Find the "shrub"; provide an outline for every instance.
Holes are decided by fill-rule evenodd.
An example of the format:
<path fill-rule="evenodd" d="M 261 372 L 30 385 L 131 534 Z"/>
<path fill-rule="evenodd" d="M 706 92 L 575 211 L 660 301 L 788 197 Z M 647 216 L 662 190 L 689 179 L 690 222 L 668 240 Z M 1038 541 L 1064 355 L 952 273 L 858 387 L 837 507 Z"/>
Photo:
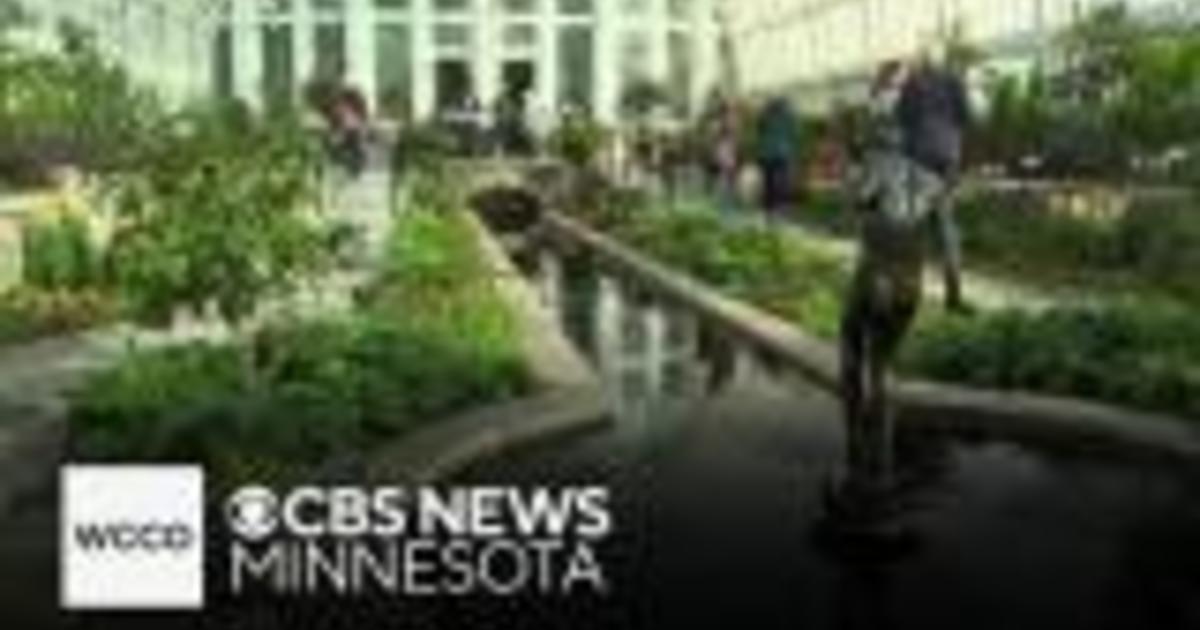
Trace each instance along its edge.
<path fill-rule="evenodd" d="M 316 148 L 291 119 L 249 120 L 224 109 L 190 111 L 180 116 L 149 154 L 155 157 L 143 170 L 121 178 L 114 194 L 118 222 L 107 260 L 113 284 L 136 319 L 148 324 L 169 324 L 181 310 L 205 317 L 213 309 L 232 326 L 250 317 L 265 298 L 288 292 L 333 260 L 333 234 L 314 216 L 315 198 Z"/>
<path fill-rule="evenodd" d="M 25 283 L 33 287 L 52 291 L 66 289 L 77 290 L 96 286 L 100 279 L 100 255 L 91 237 L 91 231 L 86 219 L 77 216 L 65 215 L 33 221 L 25 230 L 22 244 L 24 267 L 23 271 Z"/>
<path fill-rule="evenodd" d="M 122 365 L 93 379 L 76 399 L 71 420 L 78 455 L 87 458 L 200 461 L 210 467 L 220 483 L 273 480 L 340 456 L 352 454 L 456 411 L 523 393 L 529 385 L 512 314 L 496 294 L 462 214 L 413 210 L 398 221 L 385 267 L 358 315 L 329 320 L 270 325 L 245 343 L 216 346 L 203 344 L 136 354 Z"/>
<path fill-rule="evenodd" d="M 1173 200 L 1137 200 L 1117 219 L 1072 216 L 1050 212 L 1036 204 L 981 194 L 965 200 L 957 210 L 968 259 L 987 270 L 1017 277 L 1030 282 L 1065 282 L 1086 286 L 1128 288 L 1152 295 L 1164 296 L 1200 305 L 1200 287 L 1193 278 L 1200 246 L 1200 217 L 1191 207 Z"/>
<path fill-rule="evenodd" d="M 253 342 L 258 366 L 246 366 L 244 349 L 235 345 L 198 344 L 135 353 L 115 369 L 94 377 L 76 398 L 71 418 L 75 455 L 86 458 L 148 461 L 197 461 L 213 467 L 216 477 L 230 482 L 252 461 L 258 474 L 315 466 L 335 456 L 369 448 L 380 439 L 394 438 L 429 421 L 481 403 L 507 398 L 527 389 L 524 368 L 517 356 L 480 352 L 469 328 L 438 330 L 375 317 L 280 325 L 262 331 Z"/>
<path fill-rule="evenodd" d="M 160 127 L 163 119 L 163 109 L 152 93 L 137 86 L 123 70 L 103 58 L 90 38 L 76 28 L 64 28 L 60 53 L 44 53 L 6 44 L 0 31 L 0 84 L 5 86 L 5 97 L 0 104 L 0 180 L 20 186 L 46 185 L 50 171 L 55 165 L 74 164 L 93 170 L 120 170 L 138 160 L 142 147 Z"/>
<path fill-rule="evenodd" d="M 114 321 L 117 315 L 117 305 L 105 294 L 92 290 L 64 291 L 49 291 L 25 287 L 16 289 L 0 297 L 0 345 L 33 341 L 45 337 L 73 333 Z"/>
<path fill-rule="evenodd" d="M 1012 310 L 968 318 L 936 317 L 924 320 L 904 353 L 904 368 L 930 378 L 991 388 L 1027 390 L 1090 398 L 1200 418 L 1200 325 L 1194 315 L 1186 310 L 1154 309 L 1144 306 L 1126 305 L 1109 307 L 1070 307 L 1035 313 Z"/>
<path fill-rule="evenodd" d="M 592 166 L 608 138 L 608 131 L 597 122 L 582 116 L 574 116 L 567 119 L 553 132 L 548 141 L 552 152 L 569 164 L 577 168 L 586 168 Z"/>

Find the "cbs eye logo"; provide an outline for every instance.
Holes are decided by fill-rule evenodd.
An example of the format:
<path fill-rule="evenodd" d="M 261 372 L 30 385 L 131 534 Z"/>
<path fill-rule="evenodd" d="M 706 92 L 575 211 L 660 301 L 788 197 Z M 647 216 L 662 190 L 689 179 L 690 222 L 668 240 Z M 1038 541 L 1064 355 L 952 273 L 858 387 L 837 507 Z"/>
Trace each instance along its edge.
<path fill-rule="evenodd" d="M 250 541 L 261 541 L 269 537 L 277 530 L 279 523 L 279 500 L 271 490 L 263 487 L 247 487 L 239 490 L 228 499 L 225 506 L 225 516 L 230 529 L 241 538 Z"/>

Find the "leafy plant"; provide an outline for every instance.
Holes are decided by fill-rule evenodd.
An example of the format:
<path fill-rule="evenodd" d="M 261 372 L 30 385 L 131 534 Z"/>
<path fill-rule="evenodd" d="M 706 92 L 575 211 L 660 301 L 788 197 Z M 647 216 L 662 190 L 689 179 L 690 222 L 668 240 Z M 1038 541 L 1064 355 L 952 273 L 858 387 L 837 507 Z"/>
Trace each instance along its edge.
<path fill-rule="evenodd" d="M 346 458 L 448 414 L 523 393 L 529 386 L 512 313 L 497 293 L 469 226 L 459 211 L 413 208 L 398 220 L 380 276 L 356 314 L 333 319 L 270 325 L 251 338 L 222 345 L 200 344 L 136 354 L 119 367 L 93 379 L 75 401 L 71 422 L 77 456 L 102 459 L 185 460 L 204 462 L 221 484 L 281 479 L 334 458 Z"/>
<path fill-rule="evenodd" d="M 65 215 L 38 219 L 26 227 L 22 242 L 25 283 L 32 287 L 48 290 L 77 290 L 96 286 L 100 279 L 100 254 L 91 237 L 91 230 L 85 218 L 72 215 Z"/>
<path fill-rule="evenodd" d="M 1024 390 L 1088 398 L 1200 418 L 1200 321 L 1192 308 L 1145 302 L 1121 302 L 1093 307 L 1064 307 L 1043 311 L 1012 310 L 982 313 L 968 318 L 930 312 L 922 315 L 903 352 L 902 371 L 922 377 L 989 388 Z M 849 270 L 838 255 L 816 247 L 801 234 L 740 226 L 719 220 L 713 211 L 666 211 L 662 208 L 642 207 L 635 212 L 606 213 L 603 228 L 646 253 L 833 341 L 837 338 Z M 1076 257 L 1094 264 L 1130 264 L 1119 259 L 1121 252 L 1136 252 L 1140 264 L 1164 264 L 1176 270 L 1175 263 L 1149 263 L 1187 254 L 1164 238 L 1161 253 L 1126 240 L 1138 232 L 1153 243 L 1162 229 L 1176 236 L 1186 233 L 1158 218 L 1129 213 L 1126 220 L 1155 227 L 1095 226 L 1095 233 L 1082 237 L 1076 220 L 1035 213 L 1029 217 L 997 211 L 983 220 L 1005 221 L 980 230 L 995 247 L 1008 247 L 1013 258 L 1036 267 L 1046 257 Z M 1034 241 L 1014 248 L 1014 242 L 1029 239 L 1032 231 Z"/>
<path fill-rule="evenodd" d="M 939 317 L 926 319 L 905 352 L 904 365 L 909 370 L 932 378 L 998 389 L 1021 389 L 1090 398 L 1200 418 L 1200 328 L 1192 312 L 1133 305 L 1057 308 L 1039 314 L 1014 310 L 985 314 L 973 319 Z"/>
<path fill-rule="evenodd" d="M 109 296 L 94 290 L 43 290 L 25 287 L 12 290 L 0 297 L 0 344 L 25 343 L 45 337 L 73 333 L 114 321 L 117 316 L 117 306 Z"/>
<path fill-rule="evenodd" d="M 585 117 L 576 116 L 570 117 L 554 131 L 549 140 L 549 145 L 554 154 L 560 157 L 575 168 L 583 169 L 593 166 L 596 158 L 608 137 L 608 132 L 602 125 Z"/>
<path fill-rule="evenodd" d="M 190 112 L 180 117 L 152 152 L 153 158 L 144 170 L 123 176 L 116 189 L 117 228 L 107 257 L 112 279 L 138 321 L 167 325 L 180 311 L 205 316 L 213 312 L 235 327 L 252 315 L 265 299 L 288 291 L 328 263 L 332 236 L 314 213 L 315 150 L 293 123 L 247 120 L 219 110 Z"/>
<path fill-rule="evenodd" d="M 19 186 L 44 185 L 52 168 L 61 164 L 74 164 L 92 170 L 114 171 L 128 168 L 140 158 L 142 148 L 160 127 L 164 118 L 163 109 L 153 93 L 135 85 L 125 71 L 104 58 L 86 33 L 75 27 L 63 27 L 59 53 L 39 52 L 7 43 L 0 30 L 0 84 L 5 85 L 4 98 L 0 100 L 0 180 Z"/>

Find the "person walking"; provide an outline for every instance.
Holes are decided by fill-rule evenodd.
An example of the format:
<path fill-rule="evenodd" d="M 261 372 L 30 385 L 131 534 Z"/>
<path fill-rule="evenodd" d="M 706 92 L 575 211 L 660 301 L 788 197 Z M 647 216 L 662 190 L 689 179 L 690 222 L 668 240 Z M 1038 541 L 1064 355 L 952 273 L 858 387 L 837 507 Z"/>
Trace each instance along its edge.
<path fill-rule="evenodd" d="M 351 179 L 358 178 L 366 169 L 368 158 L 369 114 L 366 100 L 358 89 L 350 85 L 341 85 L 338 89 L 334 97 L 330 119 L 331 132 L 333 136 L 334 155 Z"/>
<path fill-rule="evenodd" d="M 757 126 L 756 151 L 761 178 L 763 210 L 770 216 L 780 213 L 791 200 L 793 189 L 793 179 L 799 147 L 799 124 L 796 116 L 787 100 L 780 97 L 769 101 L 760 115 Z"/>
<path fill-rule="evenodd" d="M 963 80 L 957 73 L 934 64 L 928 54 L 922 54 L 902 89 L 897 106 L 897 117 L 905 155 L 938 177 L 942 191 L 935 201 L 934 213 L 944 278 L 946 308 L 964 313 L 971 311 L 963 297 L 961 239 L 954 215 L 954 190 L 962 169 L 964 137 L 972 116 L 969 100 Z"/>

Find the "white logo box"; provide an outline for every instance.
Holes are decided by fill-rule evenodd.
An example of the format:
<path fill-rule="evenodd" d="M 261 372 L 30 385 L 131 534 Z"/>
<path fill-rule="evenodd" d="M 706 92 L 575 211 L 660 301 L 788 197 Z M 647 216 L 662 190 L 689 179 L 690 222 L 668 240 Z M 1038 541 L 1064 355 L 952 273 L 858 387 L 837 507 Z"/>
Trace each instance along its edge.
<path fill-rule="evenodd" d="M 72 465 L 63 467 L 60 474 L 60 601 L 63 608 L 75 610 L 198 610 L 204 605 L 204 474 L 199 466 L 144 466 Z"/>

